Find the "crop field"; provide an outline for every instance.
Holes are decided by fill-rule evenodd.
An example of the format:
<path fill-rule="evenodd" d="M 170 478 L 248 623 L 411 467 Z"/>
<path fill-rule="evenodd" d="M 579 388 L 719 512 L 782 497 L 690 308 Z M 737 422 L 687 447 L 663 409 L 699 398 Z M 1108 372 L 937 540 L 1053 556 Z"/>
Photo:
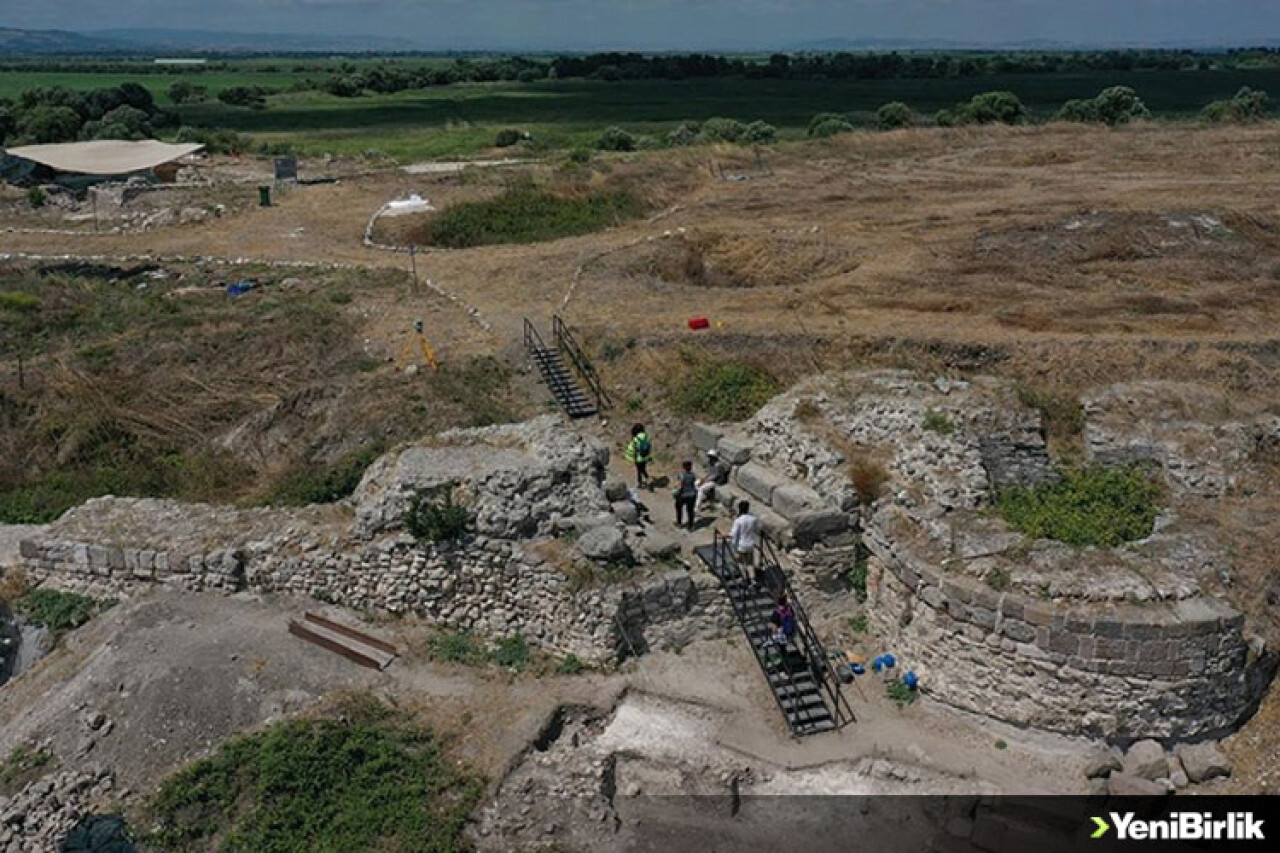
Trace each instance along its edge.
<path fill-rule="evenodd" d="M 747 121 L 760 119 L 776 126 L 782 138 L 800 138 L 816 112 L 844 112 L 863 122 L 883 103 L 901 100 L 924 117 L 985 91 L 1014 91 L 1034 118 L 1048 119 L 1069 99 L 1091 97 L 1110 85 L 1132 86 L 1157 118 L 1191 118 L 1211 101 L 1230 97 L 1244 85 L 1280 93 L 1280 68 L 1197 71 L 1097 71 L 1049 74 L 999 74 L 933 79 L 836 80 L 705 78 L 682 80 L 542 80 L 531 83 L 467 83 L 343 99 L 317 90 L 284 91 L 292 87 L 321 82 L 333 68 L 283 59 L 273 64 L 262 59 L 208 71 L 134 74 L 125 70 L 101 73 L 24 70 L 0 72 L 0 97 L 13 97 L 25 89 L 58 85 L 78 89 L 106 88 L 133 79 L 152 90 L 160 106 L 173 107 L 166 92 L 171 84 L 182 79 L 208 88 L 209 100 L 175 107 L 184 125 L 227 128 L 263 141 L 291 143 L 300 153 L 347 155 L 375 152 L 401 160 L 474 155 L 491 147 L 496 130 L 514 126 L 530 133 L 537 147 L 560 149 L 590 144 L 607 125 L 619 125 L 634 133 L 661 137 L 683 121 L 725 116 Z M 263 109 L 230 106 L 215 99 L 219 91 L 235 86 L 261 86 L 273 92 Z"/>

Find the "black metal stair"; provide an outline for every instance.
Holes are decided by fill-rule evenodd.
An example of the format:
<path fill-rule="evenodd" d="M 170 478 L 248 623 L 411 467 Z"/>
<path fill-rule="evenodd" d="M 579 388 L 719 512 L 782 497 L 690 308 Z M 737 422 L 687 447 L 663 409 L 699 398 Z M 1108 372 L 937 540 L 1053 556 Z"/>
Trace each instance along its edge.
<path fill-rule="evenodd" d="M 841 695 L 839 684 L 822 648 L 772 551 L 762 543 L 764 588 L 756 588 L 735 558 L 727 540 L 717 533 L 712 544 L 694 547 L 694 552 L 720 580 L 781 712 L 793 734 L 800 736 L 835 730 L 853 718 L 852 711 Z M 797 621 L 796 634 L 783 650 L 771 648 L 768 642 L 771 632 L 769 618 L 774 609 L 778 592 L 786 590 Z"/>
<path fill-rule="evenodd" d="M 530 357 L 538 368 L 545 383 L 557 401 L 571 418 L 591 417 L 599 413 L 599 406 L 580 388 L 571 375 L 559 350 L 548 348 L 530 321 L 526 319 L 524 323 L 524 342 Z"/>

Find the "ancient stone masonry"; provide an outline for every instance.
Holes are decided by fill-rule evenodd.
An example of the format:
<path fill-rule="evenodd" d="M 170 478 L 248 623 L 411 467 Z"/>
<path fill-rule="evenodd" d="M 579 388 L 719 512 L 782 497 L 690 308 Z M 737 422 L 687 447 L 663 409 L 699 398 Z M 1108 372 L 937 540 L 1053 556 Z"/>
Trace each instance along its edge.
<path fill-rule="evenodd" d="M 1149 462 L 1159 466 L 1171 488 L 1186 495 L 1213 498 L 1224 496 L 1236 486 L 1239 477 L 1260 449 L 1280 445 L 1280 415 L 1264 412 L 1235 411 L 1228 393 L 1181 383 L 1150 383 L 1118 384 L 1084 401 L 1087 420 L 1085 431 L 1086 450 L 1092 460 L 1107 464 Z"/>
<path fill-rule="evenodd" d="M 1251 661 L 1243 630 L 1244 616 L 1216 598 L 1197 596 L 1146 605 L 1045 600 L 1020 591 L 1002 590 L 913 551 L 898 535 L 902 529 L 887 506 L 866 526 L 865 541 L 871 552 L 868 583 L 873 628 L 925 679 L 931 694 L 953 705 L 1018 724 L 1064 732 L 1127 739 L 1135 737 L 1186 739 L 1227 732 L 1247 713 L 1256 697 L 1266 665 Z"/>
<path fill-rule="evenodd" d="M 193 590 L 278 592 L 304 595 L 354 608 L 420 616 L 440 625 L 496 639 L 520 633 L 536 646 L 602 663 L 633 647 L 681 643 L 704 629 L 727 624 L 727 603 L 709 579 L 673 569 L 655 576 L 640 569 L 632 583 L 582 587 L 563 566 L 540 555 L 537 545 L 563 530 L 616 535 L 621 558 L 646 560 L 671 556 L 657 535 L 636 535 L 611 513 L 602 479 L 608 450 L 558 426 L 555 417 L 545 417 L 523 424 L 442 434 L 429 446 L 410 447 L 387 455 L 369 468 L 351 507 L 241 510 L 146 499 L 105 498 L 89 501 L 18 547 L 23 568 L 35 581 L 108 595 L 157 584 Z M 475 530 L 456 542 L 418 543 L 401 530 L 400 520 L 413 492 L 453 489 L 472 515 Z M 580 552 L 571 559 L 589 562 Z"/>
<path fill-rule="evenodd" d="M 993 379 L 926 381 L 904 372 L 882 371 L 817 378 L 775 399 L 738 430 L 697 427 L 693 437 L 701 448 L 715 447 L 735 465 L 734 486 L 776 508 L 789 506 L 788 491 L 815 493 L 825 505 L 853 511 L 858 501 L 848 463 L 859 457 L 881 465 L 890 478 L 876 501 L 856 519 L 869 558 L 869 621 L 879 639 L 919 673 L 930 697 L 1020 725 L 1113 738 L 1195 739 L 1229 731 L 1251 712 L 1275 669 L 1275 657 L 1246 630 L 1244 615 L 1220 597 L 1221 579 L 1232 577 L 1229 554 L 1213 528 L 1180 518 L 1180 500 L 1223 495 L 1267 444 L 1280 441 L 1280 420 L 1263 412 L 1223 415 L 1231 406 L 1201 388 L 1152 384 L 1108 388 L 1085 401 L 1087 454 L 1098 465 L 1146 459 L 1159 464 L 1171 488 L 1153 535 L 1116 549 L 1075 548 L 1047 540 L 1031 540 L 1006 525 L 990 508 L 997 489 L 1039 485 L 1055 477 L 1037 413 L 1019 402 L 1011 386 Z M 798 555 L 802 578 L 831 590 L 857 557 L 857 547 L 838 538 L 811 542 Z"/>

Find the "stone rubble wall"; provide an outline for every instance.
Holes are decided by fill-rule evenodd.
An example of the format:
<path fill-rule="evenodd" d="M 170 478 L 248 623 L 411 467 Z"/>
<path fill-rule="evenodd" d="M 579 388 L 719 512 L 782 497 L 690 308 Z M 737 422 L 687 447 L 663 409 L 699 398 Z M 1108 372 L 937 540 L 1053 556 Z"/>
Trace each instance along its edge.
<path fill-rule="evenodd" d="M 577 590 L 566 573 L 508 541 L 478 537 L 464 546 L 430 546 L 391 541 L 353 553 L 316 550 L 295 554 L 232 548 L 191 556 L 86 542 L 25 540 L 20 543 L 21 567 L 35 582 L 98 595 L 115 595 L 159 585 L 192 591 L 284 593 L 309 596 L 346 607 L 422 617 L 438 625 L 496 639 L 520 633 L 534 646 L 562 654 L 573 654 L 591 663 L 607 663 L 626 651 L 625 645 L 681 645 L 701 632 L 733 627 L 729 604 L 713 577 L 676 570 L 629 585 Z"/>
<path fill-rule="evenodd" d="M 1254 708 L 1275 664 L 1271 659 L 1252 659 L 1243 630 L 1244 616 L 1218 599 L 1203 597 L 1162 604 L 1094 607 L 1053 603 L 1011 591 L 999 591 L 974 578 L 951 575 L 887 537 L 873 520 L 864 530 L 864 543 L 873 555 L 868 565 L 869 616 L 874 630 L 905 665 L 915 669 L 930 696 L 948 704 L 1024 726 L 1124 740 L 1145 737 L 1173 740 L 1198 739 L 1228 732 Z"/>

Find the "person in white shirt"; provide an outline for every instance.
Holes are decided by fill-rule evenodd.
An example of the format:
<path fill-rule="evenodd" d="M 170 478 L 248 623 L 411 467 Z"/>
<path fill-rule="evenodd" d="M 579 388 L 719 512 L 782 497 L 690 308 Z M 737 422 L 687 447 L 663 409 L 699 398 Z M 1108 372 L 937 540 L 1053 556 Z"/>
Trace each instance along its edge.
<path fill-rule="evenodd" d="M 760 523 L 757 517 L 751 514 L 749 501 L 741 501 L 738 505 L 738 512 L 731 529 L 729 539 L 738 565 L 749 570 L 756 586 L 760 586 L 762 581 L 757 565 L 756 553 L 759 543 Z"/>

